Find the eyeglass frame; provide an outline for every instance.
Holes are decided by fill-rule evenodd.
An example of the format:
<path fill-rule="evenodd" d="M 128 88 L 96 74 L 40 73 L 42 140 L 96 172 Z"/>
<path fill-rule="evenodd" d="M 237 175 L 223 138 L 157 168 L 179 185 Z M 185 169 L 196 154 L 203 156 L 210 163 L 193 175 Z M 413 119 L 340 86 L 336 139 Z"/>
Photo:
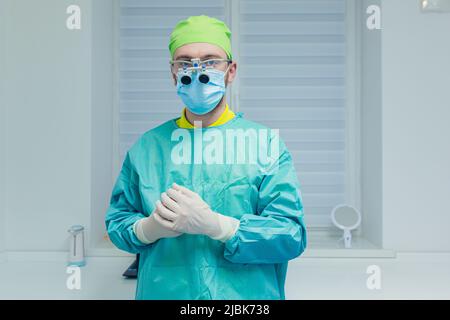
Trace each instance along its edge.
<path fill-rule="evenodd" d="M 224 62 L 228 63 L 228 65 L 232 63 L 232 59 L 217 58 L 207 59 L 202 61 L 198 58 L 194 58 L 190 60 L 192 61 L 184 60 L 170 60 L 169 63 L 171 67 L 171 69 L 174 65 L 174 63 L 183 62 L 192 64 L 192 67 L 182 67 L 178 68 L 178 71 L 188 71 L 197 70 L 201 69 L 202 70 L 210 68 L 215 68 L 212 66 L 207 66 L 206 67 L 205 62 L 212 61 L 217 61 Z"/>

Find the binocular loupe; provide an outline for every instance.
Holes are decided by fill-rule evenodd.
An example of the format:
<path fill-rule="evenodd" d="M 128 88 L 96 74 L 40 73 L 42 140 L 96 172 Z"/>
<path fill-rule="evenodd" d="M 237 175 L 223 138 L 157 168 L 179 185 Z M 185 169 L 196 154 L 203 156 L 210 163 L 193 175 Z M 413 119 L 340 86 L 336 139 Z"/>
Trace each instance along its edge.
<path fill-rule="evenodd" d="M 188 71 L 186 70 L 180 79 L 181 83 L 185 85 L 189 85 L 192 81 L 192 71 Z M 205 72 L 204 74 L 203 72 L 198 75 L 198 79 L 201 83 L 205 84 L 209 82 L 209 77 Z"/>
<path fill-rule="evenodd" d="M 192 59 L 193 66 L 189 68 L 186 67 L 182 69 L 183 74 L 180 79 L 181 83 L 185 85 L 189 85 L 192 81 L 192 73 L 199 74 L 198 79 L 201 83 L 205 84 L 209 82 L 210 78 L 209 77 L 205 72 L 206 67 L 204 65 L 202 66 L 199 65 L 199 59 Z"/>

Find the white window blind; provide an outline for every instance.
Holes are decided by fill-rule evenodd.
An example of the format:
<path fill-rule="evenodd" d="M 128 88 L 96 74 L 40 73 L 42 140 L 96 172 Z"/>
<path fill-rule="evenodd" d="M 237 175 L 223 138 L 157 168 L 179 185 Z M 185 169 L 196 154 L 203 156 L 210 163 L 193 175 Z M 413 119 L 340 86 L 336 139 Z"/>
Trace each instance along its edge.
<path fill-rule="evenodd" d="M 305 208 L 305 219 L 308 225 L 324 226 L 330 224 L 330 212 L 335 205 L 345 202 L 344 196 L 345 190 L 345 100 L 345 0 L 277 1 L 259 1 L 243 0 L 240 4 L 240 102 L 240 110 L 249 118 L 273 128 L 279 128 L 281 136 L 285 141 L 293 156 L 300 181 Z"/>
<path fill-rule="evenodd" d="M 239 15 L 239 30 L 232 30 L 233 36 L 239 38 L 239 56 L 234 57 L 238 62 L 239 84 L 239 109 L 246 118 L 280 129 L 280 133 L 292 154 L 302 188 L 306 223 L 311 226 L 330 226 L 330 211 L 335 205 L 345 202 L 345 83 L 346 58 L 345 47 L 345 0 L 297 0 L 287 1 L 265 0 L 242 0 L 232 3 L 239 10 L 231 10 Z M 206 14 L 228 22 L 230 17 L 226 16 L 226 1 L 166 1 L 120 0 L 120 145 L 121 157 L 141 133 L 179 114 L 181 105 L 168 68 L 169 53 L 167 48 L 170 32 L 178 21 L 191 15 Z"/>

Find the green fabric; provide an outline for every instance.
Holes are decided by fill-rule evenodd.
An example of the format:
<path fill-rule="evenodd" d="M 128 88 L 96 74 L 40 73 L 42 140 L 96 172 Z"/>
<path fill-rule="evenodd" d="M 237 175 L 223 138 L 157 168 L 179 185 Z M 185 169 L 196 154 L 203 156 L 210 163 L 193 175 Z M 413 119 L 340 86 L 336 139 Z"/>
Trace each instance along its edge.
<path fill-rule="evenodd" d="M 174 119 L 146 132 L 127 152 L 121 171 L 113 190 L 109 208 L 106 217 L 106 226 L 110 239 L 118 248 L 131 253 L 140 253 L 140 258 L 136 294 L 136 299 L 286 299 L 284 290 L 288 261 L 297 257 L 304 251 L 307 244 L 306 229 L 303 220 L 303 209 L 299 184 L 290 153 L 280 138 L 279 145 L 278 170 L 261 170 L 256 164 L 175 164 L 171 159 L 171 153 L 178 140 L 172 141 L 172 133 L 176 130 L 186 130 L 192 141 L 195 130 L 218 132 L 224 135 L 231 129 L 266 129 L 265 127 L 245 119 L 238 112 L 233 119 L 221 126 L 198 129 L 179 129 Z M 240 219 L 240 225 L 234 236 L 224 243 L 202 235 L 184 234 L 175 238 L 164 238 L 148 245 L 141 242 L 132 230 L 134 222 L 151 214 L 155 207 L 155 203 L 174 181 L 198 193 L 210 206 L 213 211 Z M 268 139 L 260 148 L 270 148 L 272 140 Z M 209 145 L 203 142 L 203 153 Z"/>
<path fill-rule="evenodd" d="M 199 16 L 192 16 L 185 20 L 180 21 L 175 27 L 170 37 L 169 49 L 173 60 L 175 50 L 182 46 L 189 43 L 204 42 L 216 45 L 222 48 L 226 53 L 228 58 L 232 60 L 231 45 L 231 32 L 225 23 L 215 18 L 213 18 L 203 15 Z"/>

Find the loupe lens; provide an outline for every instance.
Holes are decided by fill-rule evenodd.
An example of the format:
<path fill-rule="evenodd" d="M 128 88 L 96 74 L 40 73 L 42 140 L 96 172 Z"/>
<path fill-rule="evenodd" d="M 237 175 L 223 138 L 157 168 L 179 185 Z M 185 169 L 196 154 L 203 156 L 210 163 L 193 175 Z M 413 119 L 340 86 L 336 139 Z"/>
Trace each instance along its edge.
<path fill-rule="evenodd" d="M 185 85 L 189 85 L 191 82 L 192 81 L 190 76 L 186 75 L 183 75 L 181 78 L 181 83 Z"/>
<path fill-rule="evenodd" d="M 208 83 L 209 81 L 209 76 L 205 74 L 201 74 L 199 77 L 199 81 L 204 84 Z"/>

